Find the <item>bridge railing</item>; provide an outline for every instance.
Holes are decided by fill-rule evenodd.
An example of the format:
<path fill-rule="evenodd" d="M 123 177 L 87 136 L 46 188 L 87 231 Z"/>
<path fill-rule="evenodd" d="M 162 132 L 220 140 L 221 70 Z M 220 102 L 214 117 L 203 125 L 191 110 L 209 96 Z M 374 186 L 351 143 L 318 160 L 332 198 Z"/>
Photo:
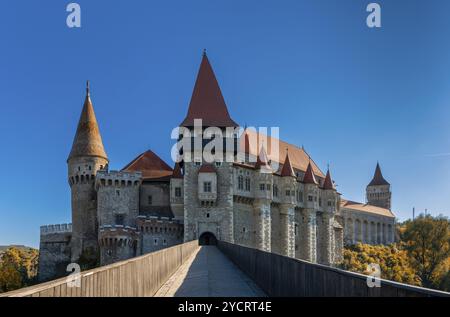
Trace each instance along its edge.
<path fill-rule="evenodd" d="M 192 254 L 199 248 L 197 240 L 193 241 L 124 261 L 119 262 L 106 266 L 87 271 L 81 272 L 78 279 L 73 275 L 56 280 L 3 294 L 0 294 L 0 297 L 138 297 L 153 296 L 160 288 Z"/>
<path fill-rule="evenodd" d="M 255 249 L 219 241 L 217 246 L 226 255 L 262 289 L 271 297 L 297 297 L 320 296 L 334 297 L 338 296 L 353 297 L 365 296 L 370 297 L 417 297 L 450 296 L 450 293 L 443 292 L 380 279 L 380 287 L 369 287 L 367 281 L 368 276 L 288 257 Z"/>

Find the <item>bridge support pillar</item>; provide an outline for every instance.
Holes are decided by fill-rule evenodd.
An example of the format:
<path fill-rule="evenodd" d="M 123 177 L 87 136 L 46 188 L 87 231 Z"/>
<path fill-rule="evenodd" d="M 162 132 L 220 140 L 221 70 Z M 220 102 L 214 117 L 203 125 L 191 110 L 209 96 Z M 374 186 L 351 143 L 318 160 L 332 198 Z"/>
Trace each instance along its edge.
<path fill-rule="evenodd" d="M 282 204 L 280 207 L 280 225 L 281 247 L 281 254 L 290 257 L 295 257 L 295 223 L 294 221 L 295 209 L 294 205 L 290 204 Z"/>
<path fill-rule="evenodd" d="M 260 199 L 255 201 L 254 206 L 254 214 L 256 221 L 256 227 L 255 247 L 260 250 L 268 252 L 271 252 L 271 215 L 270 200 Z"/>

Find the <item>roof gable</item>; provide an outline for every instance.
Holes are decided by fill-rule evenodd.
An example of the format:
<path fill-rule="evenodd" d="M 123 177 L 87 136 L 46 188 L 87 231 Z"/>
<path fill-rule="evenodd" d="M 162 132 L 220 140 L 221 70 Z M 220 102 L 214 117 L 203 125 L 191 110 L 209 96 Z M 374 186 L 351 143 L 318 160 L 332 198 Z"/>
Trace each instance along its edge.
<path fill-rule="evenodd" d="M 160 157 L 156 155 L 153 151 L 150 150 L 144 153 L 143 153 L 136 158 L 121 170 L 131 172 L 135 171 L 141 171 L 144 180 L 156 179 L 160 179 L 172 176 L 173 172 L 172 168 L 163 161 Z"/>

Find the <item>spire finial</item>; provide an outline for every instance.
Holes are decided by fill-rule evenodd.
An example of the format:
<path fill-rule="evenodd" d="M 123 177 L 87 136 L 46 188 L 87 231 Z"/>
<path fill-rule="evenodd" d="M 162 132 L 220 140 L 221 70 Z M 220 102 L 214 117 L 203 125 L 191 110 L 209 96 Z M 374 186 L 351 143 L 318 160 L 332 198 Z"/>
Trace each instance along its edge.
<path fill-rule="evenodd" d="M 203 51 L 203 56 L 206 56 L 206 48 L 204 48 Z"/>
<path fill-rule="evenodd" d="M 86 85 L 86 90 L 87 96 L 90 96 L 90 82 L 88 79 Z"/>

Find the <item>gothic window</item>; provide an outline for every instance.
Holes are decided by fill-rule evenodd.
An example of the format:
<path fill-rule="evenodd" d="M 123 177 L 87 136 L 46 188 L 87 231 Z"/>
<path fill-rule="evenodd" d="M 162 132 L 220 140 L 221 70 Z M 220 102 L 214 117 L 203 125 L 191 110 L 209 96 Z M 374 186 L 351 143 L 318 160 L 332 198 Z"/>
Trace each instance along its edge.
<path fill-rule="evenodd" d="M 328 206 L 331 207 L 332 206 L 332 202 L 330 199 L 328 202 Z"/>
<path fill-rule="evenodd" d="M 176 187 L 175 190 L 175 197 L 181 197 L 181 188 L 180 187 Z"/>
<path fill-rule="evenodd" d="M 262 183 L 260 185 L 260 191 L 265 191 L 265 185 L 266 184 Z"/>
<path fill-rule="evenodd" d="M 278 197 L 278 189 L 277 185 L 274 185 L 273 188 L 273 193 L 274 197 Z"/>
<path fill-rule="evenodd" d="M 241 174 L 238 178 L 238 188 L 239 190 L 243 190 L 244 186 L 244 179 L 242 175 Z"/>
<path fill-rule="evenodd" d="M 246 177 L 245 182 L 245 189 L 246 191 L 250 191 L 251 188 L 250 183 L 250 178 L 248 177 Z"/>
<path fill-rule="evenodd" d="M 286 190 L 285 194 L 288 198 L 291 194 L 291 193 L 289 189 L 287 190 Z"/>
<path fill-rule="evenodd" d="M 313 196 L 312 195 L 308 195 L 308 201 L 311 202 L 313 201 Z"/>
<path fill-rule="evenodd" d="M 152 205 L 152 196 L 150 196 L 152 195 L 148 196 L 148 205 Z"/>
<path fill-rule="evenodd" d="M 220 167 L 222 164 L 222 162 L 215 162 L 216 167 Z"/>
<path fill-rule="evenodd" d="M 211 182 L 204 182 L 203 185 L 203 189 L 205 193 L 210 193 L 212 191 Z"/>

